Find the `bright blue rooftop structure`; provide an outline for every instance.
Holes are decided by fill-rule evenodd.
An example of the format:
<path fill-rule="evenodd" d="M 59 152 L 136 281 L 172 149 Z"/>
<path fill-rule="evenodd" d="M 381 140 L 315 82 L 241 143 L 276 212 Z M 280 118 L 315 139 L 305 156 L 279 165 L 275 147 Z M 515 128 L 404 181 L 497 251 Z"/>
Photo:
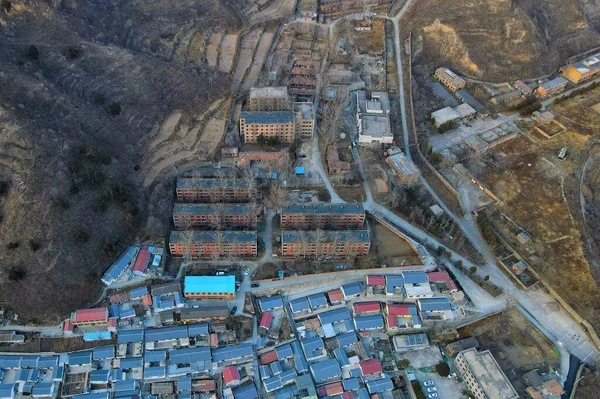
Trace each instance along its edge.
<path fill-rule="evenodd" d="M 235 293 L 235 276 L 231 275 L 227 276 L 185 276 L 184 293 Z"/>
<path fill-rule="evenodd" d="M 302 166 L 298 166 L 297 168 L 296 166 L 295 173 L 297 175 L 305 175 L 305 168 Z"/>

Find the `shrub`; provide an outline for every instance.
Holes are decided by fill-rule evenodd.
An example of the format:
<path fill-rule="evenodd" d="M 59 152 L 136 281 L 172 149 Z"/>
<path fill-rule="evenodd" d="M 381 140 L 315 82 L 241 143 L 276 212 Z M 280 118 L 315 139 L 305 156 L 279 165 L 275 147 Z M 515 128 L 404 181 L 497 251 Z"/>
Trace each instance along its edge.
<path fill-rule="evenodd" d="M 435 366 L 436 373 L 437 372 L 440 376 L 444 377 L 447 377 L 450 373 L 450 368 L 448 364 L 444 362 L 442 362 Z"/>
<path fill-rule="evenodd" d="M 95 105 L 104 105 L 106 101 L 104 94 L 100 92 L 95 92 L 92 97 L 92 100 Z"/>
<path fill-rule="evenodd" d="M 470 273 L 474 274 L 477 270 L 477 267 L 475 266 L 473 266 L 469 269 Z"/>
<path fill-rule="evenodd" d="M 82 243 L 86 243 L 89 239 L 89 237 L 87 233 L 85 231 L 81 230 L 77 230 L 74 234 L 74 238 L 78 241 Z"/>
<path fill-rule="evenodd" d="M 8 194 L 9 190 L 10 187 L 8 182 L 6 181 L 0 181 L 0 196 L 5 196 Z"/>
<path fill-rule="evenodd" d="M 409 367 L 410 365 L 410 361 L 407 359 L 402 359 L 397 362 L 398 369 L 405 369 Z"/>
<path fill-rule="evenodd" d="M 121 112 L 121 107 L 119 103 L 113 102 L 109 105 L 108 110 L 110 114 L 115 116 L 120 114 Z"/>
<path fill-rule="evenodd" d="M 262 134 L 257 137 L 257 143 L 263 145 L 266 143 L 266 139 L 264 135 L 263 136 Z"/>
<path fill-rule="evenodd" d="M 6 244 L 6 248 L 10 250 L 13 250 L 19 247 L 20 245 L 21 244 L 17 241 L 12 241 Z"/>
<path fill-rule="evenodd" d="M 7 13 L 12 9 L 12 5 L 10 1 L 8 0 L 1 0 L 0 3 L 0 8 L 1 8 Z"/>
<path fill-rule="evenodd" d="M 73 60 L 79 57 L 81 53 L 81 51 L 79 48 L 73 47 L 69 47 L 67 51 L 67 55 L 69 59 Z"/>
<path fill-rule="evenodd" d="M 484 277 L 484 281 L 489 281 L 490 277 L 491 276 L 487 275 Z"/>
<path fill-rule="evenodd" d="M 460 259 L 456 261 L 455 264 L 458 267 L 462 267 L 463 263 L 464 262 Z"/>
<path fill-rule="evenodd" d="M 21 268 L 13 268 L 9 270 L 8 279 L 11 281 L 18 281 L 23 279 L 26 275 L 27 274 L 25 270 Z"/>
<path fill-rule="evenodd" d="M 30 45 L 27 50 L 27 56 L 32 59 L 34 60 L 38 60 L 39 58 L 39 51 L 36 46 L 32 45 Z"/>
<path fill-rule="evenodd" d="M 32 251 L 35 252 L 39 250 L 41 246 L 36 240 L 32 238 L 32 239 L 29 240 L 28 243 L 29 246 Z"/>

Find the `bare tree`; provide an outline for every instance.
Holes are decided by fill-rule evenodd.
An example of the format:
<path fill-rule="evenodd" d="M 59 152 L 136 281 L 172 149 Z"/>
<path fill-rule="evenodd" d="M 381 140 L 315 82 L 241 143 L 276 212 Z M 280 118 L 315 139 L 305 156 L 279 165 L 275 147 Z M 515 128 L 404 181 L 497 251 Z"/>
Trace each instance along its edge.
<path fill-rule="evenodd" d="M 195 239 L 194 241 L 195 232 L 189 229 L 182 232 L 182 236 L 184 245 L 184 253 L 181 255 L 186 262 L 190 262 L 194 257 L 194 245 Z"/>
<path fill-rule="evenodd" d="M 269 187 L 268 191 L 265 198 L 265 204 L 268 208 L 273 209 L 277 213 L 284 207 L 288 205 L 287 194 L 287 190 L 277 181 Z"/>

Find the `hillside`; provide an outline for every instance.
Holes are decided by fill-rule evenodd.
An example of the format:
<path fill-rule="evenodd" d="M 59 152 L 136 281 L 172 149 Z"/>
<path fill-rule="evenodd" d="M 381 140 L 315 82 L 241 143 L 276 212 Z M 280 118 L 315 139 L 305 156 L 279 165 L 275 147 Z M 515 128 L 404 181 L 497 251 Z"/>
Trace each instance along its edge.
<path fill-rule="evenodd" d="M 229 93 L 232 81 L 228 75 L 204 67 L 204 60 L 194 54 L 198 39 L 212 30 L 239 28 L 243 21 L 240 12 L 224 1 L 208 0 L 197 2 L 183 0 L 114 2 L 108 1 L 16 1 L 2 2 L 0 13 L 0 304 L 19 313 L 23 321 L 56 321 L 74 308 L 91 303 L 99 296 L 101 289 L 98 278 L 127 243 L 147 237 L 162 238 L 166 233 L 165 223 L 156 223 L 157 212 L 148 206 L 150 193 L 142 188 L 143 175 L 139 171 L 149 142 L 169 115 L 176 110 L 191 120 L 213 102 Z M 153 201 L 153 206 L 168 208 L 172 195 L 168 185 L 159 185 L 152 195 L 164 201 Z"/>
<path fill-rule="evenodd" d="M 407 35 L 410 30 L 413 36 L 413 53 L 416 63 L 430 71 L 441 65 L 448 66 L 471 78 L 499 82 L 545 75 L 554 71 L 564 63 L 566 58 L 600 45 L 599 22 L 600 9 L 595 1 L 563 0 L 550 0 L 542 2 L 531 0 L 469 0 L 452 3 L 451 8 L 443 0 L 421 0 L 413 4 L 407 13 L 406 19 L 407 23 L 402 29 Z"/>

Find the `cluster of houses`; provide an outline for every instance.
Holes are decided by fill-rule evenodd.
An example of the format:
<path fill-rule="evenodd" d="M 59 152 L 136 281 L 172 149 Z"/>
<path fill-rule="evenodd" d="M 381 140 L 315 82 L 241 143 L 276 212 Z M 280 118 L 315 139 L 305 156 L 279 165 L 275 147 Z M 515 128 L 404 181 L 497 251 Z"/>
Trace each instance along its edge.
<path fill-rule="evenodd" d="M 257 197 L 257 188 L 253 178 L 237 178 L 233 176 L 213 178 L 178 178 L 176 188 L 177 200 L 173 208 L 173 220 L 174 230 L 170 233 L 169 249 L 172 256 L 180 256 L 194 258 L 252 257 L 257 255 L 257 215 L 260 211 L 254 204 Z"/>
<path fill-rule="evenodd" d="M 298 258 L 321 259 L 342 258 L 367 255 L 371 245 L 369 232 L 365 225 L 365 211 L 362 204 L 346 203 L 331 204 L 327 203 L 293 205 L 283 208 L 280 213 L 281 237 L 281 253 L 284 258 Z"/>
<path fill-rule="evenodd" d="M 150 276 L 155 273 L 160 266 L 164 255 L 164 248 L 158 246 L 146 245 L 139 246 L 135 245 L 128 247 L 115 261 L 104 274 L 101 280 L 105 285 L 109 286 L 119 280 L 123 281 L 135 276 L 140 277 Z"/>

